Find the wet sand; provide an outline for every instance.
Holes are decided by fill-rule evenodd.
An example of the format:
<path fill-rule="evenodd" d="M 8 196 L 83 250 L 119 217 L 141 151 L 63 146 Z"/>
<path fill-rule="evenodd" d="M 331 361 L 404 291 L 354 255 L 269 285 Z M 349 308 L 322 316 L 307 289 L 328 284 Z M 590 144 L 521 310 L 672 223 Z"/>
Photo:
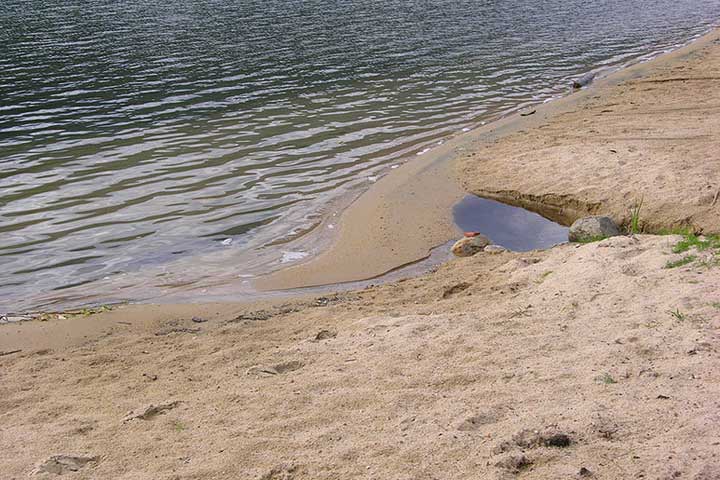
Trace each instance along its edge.
<path fill-rule="evenodd" d="M 448 166 L 456 151 L 455 142 L 450 142 L 404 164 L 381 179 L 355 201 L 340 216 L 339 222 L 333 226 L 338 232 L 332 239 L 329 248 L 302 264 L 283 269 L 254 281 L 254 286 L 262 291 L 332 284 L 373 278 L 399 267 L 427 257 L 431 249 L 448 241 L 461 233 L 454 224 L 450 213 L 454 204 L 461 200 L 466 192 L 460 188 Z M 326 221 L 321 227 L 327 228 L 330 223 Z"/>
<path fill-rule="evenodd" d="M 715 58 L 702 63 L 692 61 L 718 43 L 718 33 L 711 33 L 683 48 L 597 79 L 590 87 L 549 103 L 533 106 L 459 136 L 409 162 L 382 179 L 343 212 L 330 247 L 304 263 L 281 270 L 253 282 L 260 291 L 329 284 L 371 278 L 427 256 L 430 250 L 461 233 L 451 220 L 451 208 L 468 192 L 537 212 L 564 225 L 589 214 L 607 214 L 627 225 L 630 209 L 641 201 L 644 231 L 655 233 L 664 229 L 687 227 L 700 231 L 720 231 L 720 221 L 716 208 L 720 191 L 718 117 L 720 71 Z"/>
<path fill-rule="evenodd" d="M 543 251 L 478 255 L 454 260 L 423 276 L 357 291 L 260 303 L 181 306 L 121 306 L 107 312 L 0 326 L 0 459 L 4 478 L 58 478 L 56 472 L 75 468 L 63 478 L 176 479 L 498 478 L 684 478 L 703 480 L 720 478 L 718 423 L 720 419 L 720 269 L 714 249 L 673 253 L 680 236 L 635 235 L 583 245 L 566 244 Z M 644 193 L 643 224 L 650 229 L 679 224 L 714 232 L 718 205 L 704 193 L 720 174 L 716 129 L 720 122 L 717 82 L 720 52 L 717 31 L 684 50 L 623 72 L 624 76 L 541 108 L 520 122 L 509 118 L 466 140 L 466 154 L 452 165 L 468 190 L 513 200 L 560 219 L 605 211 L 619 218 L 638 189 Z M 370 243 L 359 241 L 352 257 L 374 249 Z M 387 196 L 413 185 L 399 177 L 396 190 L 388 186 Z M 439 192 L 450 206 L 461 189 Z M 680 209 L 661 209 L 678 203 L 691 221 L 678 223 Z M 608 164 L 607 157 L 618 154 L 624 164 Z M 626 135 L 608 143 L 610 131 Z M 439 165 L 429 160 L 419 171 Z"/>

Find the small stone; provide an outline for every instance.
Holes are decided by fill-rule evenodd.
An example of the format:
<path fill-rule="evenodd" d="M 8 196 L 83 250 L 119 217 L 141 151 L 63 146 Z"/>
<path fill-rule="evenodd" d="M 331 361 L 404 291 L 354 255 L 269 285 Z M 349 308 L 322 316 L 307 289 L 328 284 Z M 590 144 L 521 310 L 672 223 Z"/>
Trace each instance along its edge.
<path fill-rule="evenodd" d="M 594 216 L 578 219 L 573 223 L 569 230 L 569 240 L 572 242 L 586 242 L 595 241 L 610 237 L 621 235 L 619 228 L 611 218 L 604 216 Z"/>
<path fill-rule="evenodd" d="M 25 321 L 29 321 L 34 319 L 34 317 L 29 315 L 0 315 L 0 324 L 9 323 L 16 323 Z"/>
<path fill-rule="evenodd" d="M 446 287 L 443 291 L 442 298 L 445 299 L 451 297 L 451 296 L 466 290 L 472 285 L 466 282 L 463 282 Z"/>
<path fill-rule="evenodd" d="M 315 341 L 319 341 L 337 337 L 337 333 L 329 330 L 322 330 L 318 332 L 314 338 Z"/>
<path fill-rule="evenodd" d="M 192 322 L 197 323 L 202 323 L 207 322 L 207 319 L 201 318 L 202 317 L 193 316 L 191 320 Z"/>
<path fill-rule="evenodd" d="M 590 72 L 573 81 L 572 84 L 573 89 L 580 89 L 590 84 L 594 79 L 597 73 L 593 72 Z"/>
<path fill-rule="evenodd" d="M 487 246 L 491 244 L 490 239 L 483 235 L 479 234 L 472 237 L 465 237 L 457 241 L 453 246 L 451 250 L 454 255 L 460 257 L 468 257 L 480 252 Z"/>
<path fill-rule="evenodd" d="M 588 477 L 592 476 L 592 472 L 588 469 L 585 467 L 581 467 L 578 473 L 579 476 L 584 477 Z"/>
<path fill-rule="evenodd" d="M 495 465 L 498 467 L 508 471 L 512 473 L 518 473 L 528 467 L 534 462 L 526 456 L 522 454 L 518 454 L 516 455 L 511 455 L 499 461 Z"/>
<path fill-rule="evenodd" d="M 496 254 L 506 252 L 508 251 L 508 249 L 500 245 L 487 245 L 483 250 L 483 252 L 487 253 Z"/>
<path fill-rule="evenodd" d="M 568 435 L 561 433 L 545 436 L 542 440 L 542 442 L 545 446 L 563 448 L 567 447 L 571 444 L 571 440 Z"/>

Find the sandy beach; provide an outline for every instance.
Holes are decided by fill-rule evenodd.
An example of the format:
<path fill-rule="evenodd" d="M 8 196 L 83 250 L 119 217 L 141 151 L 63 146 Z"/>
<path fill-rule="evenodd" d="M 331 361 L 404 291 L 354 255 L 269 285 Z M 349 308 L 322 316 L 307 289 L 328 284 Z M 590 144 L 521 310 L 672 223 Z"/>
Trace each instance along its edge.
<path fill-rule="evenodd" d="M 522 206 L 565 223 L 589 214 L 606 214 L 627 225 L 630 209 L 642 200 L 640 219 L 645 233 L 522 253 L 481 254 L 451 261 L 423 276 L 359 290 L 244 304 L 118 306 L 107 311 L 70 313 L 0 327 L 0 478 L 146 479 L 471 479 L 624 478 L 709 480 L 720 478 L 720 272 L 715 248 L 700 241 L 686 249 L 677 247 L 683 235 L 656 235 L 679 227 L 707 234 L 720 232 L 720 137 L 720 34 L 716 31 L 680 50 L 597 81 L 597 85 L 533 110 L 533 115 L 510 117 L 451 141 L 434 154 L 384 178 L 343 215 L 341 232 L 327 254 L 267 280 L 267 289 L 362 278 L 394 262 L 410 260 L 459 233 L 443 213 L 467 192 Z M 411 227 L 425 233 L 409 241 L 399 233 Z M 409 218 L 402 202 L 413 202 L 421 213 Z"/>

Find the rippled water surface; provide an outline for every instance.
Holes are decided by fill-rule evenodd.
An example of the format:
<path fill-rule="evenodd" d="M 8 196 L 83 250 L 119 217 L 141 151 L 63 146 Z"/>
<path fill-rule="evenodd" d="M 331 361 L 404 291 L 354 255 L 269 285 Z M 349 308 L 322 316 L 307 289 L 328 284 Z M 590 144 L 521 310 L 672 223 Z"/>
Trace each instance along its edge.
<path fill-rule="evenodd" d="M 2 0 L 0 10 L 0 312 L 82 301 L 71 287 L 86 284 L 85 291 L 128 298 L 147 298 L 155 288 L 191 286 L 201 293 L 219 279 L 243 277 L 250 265 L 279 260 L 287 251 L 257 248 L 313 224 L 329 203 L 348 192 L 362 189 L 372 178 L 435 141 L 522 103 L 543 100 L 566 90 L 569 78 L 599 67 L 614 66 L 670 48 L 704 32 L 720 18 L 720 0 L 622 0 L 386 1 L 74 0 Z"/>

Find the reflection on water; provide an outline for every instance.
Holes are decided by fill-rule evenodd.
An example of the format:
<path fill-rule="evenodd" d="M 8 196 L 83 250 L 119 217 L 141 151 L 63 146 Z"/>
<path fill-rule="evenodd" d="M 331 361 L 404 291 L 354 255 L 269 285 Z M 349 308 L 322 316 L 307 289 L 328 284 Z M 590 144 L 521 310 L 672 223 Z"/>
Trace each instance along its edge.
<path fill-rule="evenodd" d="M 125 0 L 3 0 L 0 11 L 0 311 L 37 307 L 81 284 L 84 292 L 138 298 L 167 287 L 203 290 L 227 278 L 238 278 L 282 258 L 284 248 L 257 249 L 316 223 L 329 202 L 350 191 L 363 189 L 375 176 L 437 140 L 505 110 L 565 92 L 569 78 L 598 67 L 617 65 L 670 47 L 703 32 L 720 14 L 720 0 L 633 1 L 511 0 L 496 2 L 441 0 L 433 2 L 347 1 Z"/>
<path fill-rule="evenodd" d="M 479 232 L 490 238 L 494 243 L 515 251 L 525 251 L 548 248 L 568 241 L 568 228 L 553 222 L 535 213 L 495 201 L 478 197 L 474 195 L 468 195 L 454 207 L 453 212 L 455 222 L 462 230 Z"/>

